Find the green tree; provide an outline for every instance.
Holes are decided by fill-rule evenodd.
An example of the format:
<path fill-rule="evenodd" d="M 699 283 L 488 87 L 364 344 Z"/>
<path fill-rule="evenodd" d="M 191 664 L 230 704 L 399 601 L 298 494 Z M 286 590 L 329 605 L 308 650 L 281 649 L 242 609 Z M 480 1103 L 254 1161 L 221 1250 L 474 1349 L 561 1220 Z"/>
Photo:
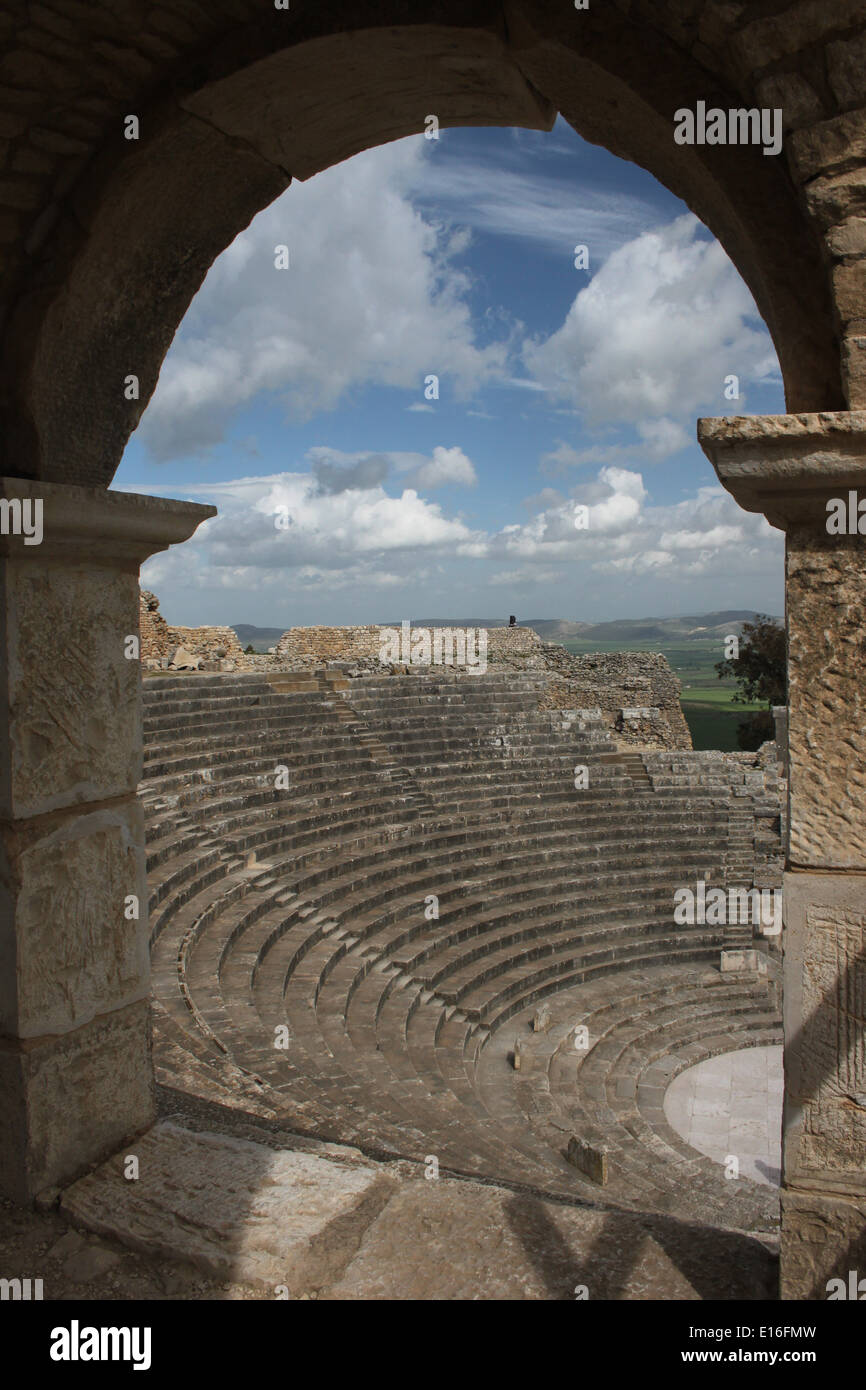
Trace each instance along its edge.
<path fill-rule="evenodd" d="M 739 688 L 732 698 L 734 703 L 766 702 L 766 709 L 752 713 L 738 724 L 738 741 L 740 748 L 746 751 L 754 751 L 765 741 L 774 738 L 774 723 L 771 711 L 773 705 L 784 705 L 787 701 L 787 661 L 785 629 L 777 620 L 767 615 L 757 614 L 754 621 L 743 624 L 739 653 L 736 657 L 726 658 L 715 665 L 719 679 L 734 678 Z"/>
<path fill-rule="evenodd" d="M 255 649 L 252 644 L 248 644 L 248 645 L 244 650 L 246 654 L 255 654 Z"/>

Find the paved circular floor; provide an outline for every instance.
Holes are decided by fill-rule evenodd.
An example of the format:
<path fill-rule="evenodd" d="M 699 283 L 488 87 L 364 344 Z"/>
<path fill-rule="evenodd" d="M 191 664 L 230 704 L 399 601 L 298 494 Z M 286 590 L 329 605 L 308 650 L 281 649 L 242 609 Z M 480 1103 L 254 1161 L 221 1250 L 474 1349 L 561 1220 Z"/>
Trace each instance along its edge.
<path fill-rule="evenodd" d="M 781 1160 L 781 1125 L 783 1086 L 782 1047 L 772 1046 L 749 1048 L 720 1055 L 700 1063 L 679 1074 L 667 1089 L 664 1101 L 664 1111 L 669 1124 L 689 1144 L 703 1154 L 721 1164 L 726 1164 L 732 1154 L 738 1159 L 739 1175 L 774 1187 L 780 1184 Z"/>

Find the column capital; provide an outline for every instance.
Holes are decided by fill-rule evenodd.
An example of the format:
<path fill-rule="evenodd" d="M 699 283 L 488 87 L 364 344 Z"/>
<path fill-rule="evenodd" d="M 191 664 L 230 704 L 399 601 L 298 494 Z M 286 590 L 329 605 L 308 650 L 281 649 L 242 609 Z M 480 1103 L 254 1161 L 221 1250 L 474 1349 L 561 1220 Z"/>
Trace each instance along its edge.
<path fill-rule="evenodd" d="M 140 662 L 127 641 L 139 631 L 139 567 L 147 557 L 191 536 L 201 522 L 216 514 L 211 506 L 36 480 L 0 477 L 0 718 L 9 720 L 8 741 L 0 741 L 0 819 L 14 821 L 133 793 L 141 775 Z"/>
<path fill-rule="evenodd" d="M 111 490 L 2 476 L 0 480 L 0 501 L 6 501 L 0 534 L 0 557 L 63 564 L 85 559 L 89 565 L 136 572 L 149 556 L 188 539 L 203 521 L 217 514 L 216 507 Z M 21 534 L 7 534 L 15 505 L 40 501 L 42 539 L 37 543 Z"/>
<path fill-rule="evenodd" d="M 853 489 L 866 491 L 866 411 L 699 418 L 698 440 L 724 486 L 744 510 L 763 513 L 771 525 L 786 531 L 793 525 L 825 529 L 827 500 Z"/>

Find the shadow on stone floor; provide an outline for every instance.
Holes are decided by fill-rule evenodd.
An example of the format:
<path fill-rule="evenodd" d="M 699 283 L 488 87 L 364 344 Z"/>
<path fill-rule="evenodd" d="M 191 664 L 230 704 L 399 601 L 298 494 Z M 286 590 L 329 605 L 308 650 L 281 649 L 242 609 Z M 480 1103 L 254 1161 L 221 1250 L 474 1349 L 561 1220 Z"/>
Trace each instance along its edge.
<path fill-rule="evenodd" d="M 627 1299 L 776 1300 L 778 1257 L 762 1241 L 745 1234 L 654 1216 L 641 1218 L 605 1212 L 599 1232 L 580 1250 L 565 1238 L 558 1221 L 557 1208 L 539 1200 L 515 1195 L 504 1206 L 513 1231 L 552 1299 Z"/>

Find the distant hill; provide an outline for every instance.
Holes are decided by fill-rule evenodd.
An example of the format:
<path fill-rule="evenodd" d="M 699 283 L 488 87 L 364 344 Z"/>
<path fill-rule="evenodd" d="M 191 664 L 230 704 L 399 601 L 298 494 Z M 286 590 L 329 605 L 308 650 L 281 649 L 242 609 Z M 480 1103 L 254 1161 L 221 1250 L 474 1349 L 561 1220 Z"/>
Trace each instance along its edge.
<path fill-rule="evenodd" d="M 559 641 L 570 638 L 585 637 L 591 635 L 594 625 L 583 622 L 561 619 L 530 619 L 524 620 L 518 619 L 519 625 L 531 627 L 544 641 Z"/>
<path fill-rule="evenodd" d="M 723 610 L 707 614 L 665 618 L 653 617 L 617 620 L 595 624 L 563 619 L 518 618 L 518 625 L 532 628 L 544 641 L 562 641 L 572 638 L 622 643 L 684 641 L 723 637 L 732 633 L 741 634 L 743 622 L 752 621 L 757 614 L 750 610 Z M 496 628 L 507 626 L 508 618 L 471 617 L 435 618 L 412 618 L 413 627 L 429 627 Z M 263 650 L 276 645 L 285 628 L 263 627 L 243 623 L 233 625 L 242 646 L 252 645 Z M 401 620 L 397 619 L 381 625 L 399 627 Z"/>
<path fill-rule="evenodd" d="M 664 618 L 655 617 L 615 620 L 594 624 L 575 620 L 528 618 L 518 617 L 518 625 L 532 628 L 544 641 L 560 641 L 576 638 L 583 640 L 632 643 L 637 641 L 670 642 L 722 637 L 732 633 L 741 634 L 743 622 L 754 620 L 756 614 L 753 610 L 723 610 L 706 614 Z M 417 626 L 438 627 L 442 626 L 495 628 L 507 625 L 506 618 L 456 618 L 446 619 L 416 618 L 412 623 Z"/>
<path fill-rule="evenodd" d="M 249 624 L 241 623 L 233 625 L 233 629 L 237 635 L 241 646 L 245 648 L 249 645 L 265 650 L 269 647 L 276 645 L 283 633 L 284 628 L 259 627 Z"/>
<path fill-rule="evenodd" d="M 618 620 L 586 626 L 580 633 L 569 634 L 588 640 L 633 642 L 640 641 L 683 641 L 723 637 L 732 633 L 741 635 L 743 623 L 753 621 L 757 613 L 750 610 L 724 610 L 706 614 L 667 618 L 648 618 Z M 536 627 L 542 637 L 547 636 Z"/>
<path fill-rule="evenodd" d="M 593 625 L 582 622 L 560 619 L 528 619 L 518 618 L 518 626 L 532 628 L 545 640 L 560 640 L 564 638 L 584 637 Z M 477 617 L 433 618 L 420 617 L 411 619 L 413 626 L 435 628 L 441 627 L 486 628 L 499 628 L 508 626 L 508 618 Z M 386 625 L 399 626 L 399 620 Z"/>

